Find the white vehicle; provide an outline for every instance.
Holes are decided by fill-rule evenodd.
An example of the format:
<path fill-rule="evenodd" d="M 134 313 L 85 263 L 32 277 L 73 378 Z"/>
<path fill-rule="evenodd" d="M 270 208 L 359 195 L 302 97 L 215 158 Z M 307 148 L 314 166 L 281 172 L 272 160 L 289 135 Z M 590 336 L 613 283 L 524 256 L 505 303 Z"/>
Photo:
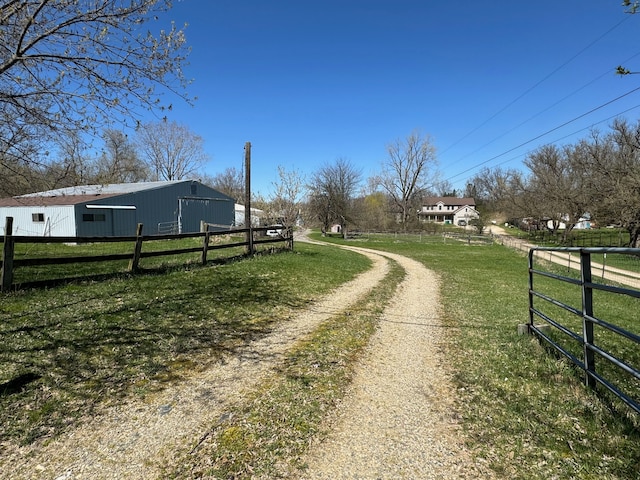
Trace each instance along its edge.
<path fill-rule="evenodd" d="M 277 225 L 273 225 L 269 227 L 266 231 L 266 235 L 271 237 L 275 237 L 282 236 L 283 234 L 284 226 L 279 224 Z"/>

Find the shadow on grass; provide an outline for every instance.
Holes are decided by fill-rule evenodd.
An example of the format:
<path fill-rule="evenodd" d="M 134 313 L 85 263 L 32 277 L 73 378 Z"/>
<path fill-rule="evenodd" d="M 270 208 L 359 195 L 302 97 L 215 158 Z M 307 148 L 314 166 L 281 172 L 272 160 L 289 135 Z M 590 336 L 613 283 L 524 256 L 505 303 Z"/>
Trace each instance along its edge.
<path fill-rule="evenodd" d="M 15 282 L 13 286 L 14 291 L 33 289 L 53 288 L 77 283 L 100 282 L 116 279 L 142 275 L 162 275 L 170 272 L 196 268 L 202 268 L 201 262 L 191 259 L 186 261 L 169 261 L 160 263 L 142 267 L 134 272 L 130 272 L 123 268 L 118 268 L 114 266 L 115 270 L 97 273 L 91 269 L 90 264 L 71 264 L 71 273 L 68 268 L 55 270 L 50 266 L 49 270 L 59 271 L 58 276 L 39 280 Z M 206 265 L 226 265 L 251 258 L 247 253 L 209 259 Z M 272 247 L 258 252 L 253 256 L 261 256 L 286 252 L 290 249 Z M 105 264 L 117 264 L 122 262 L 105 262 Z M 77 267 L 74 274 L 74 267 Z"/>
<path fill-rule="evenodd" d="M 9 441 L 24 444 L 59 434 L 82 417 L 90 416 L 99 404 L 114 402 L 126 395 L 143 395 L 162 389 L 169 383 L 211 364 L 225 355 L 233 355 L 243 346 L 268 334 L 275 323 L 285 317 L 289 309 L 303 305 L 299 294 L 275 273 L 258 269 L 252 271 L 252 262 L 233 263 L 243 257 L 235 257 L 206 268 L 154 269 L 132 276 L 116 275 L 103 282 L 65 285 L 55 289 L 38 289 L 10 295 L 0 308 L 0 431 L 0 442 Z"/>

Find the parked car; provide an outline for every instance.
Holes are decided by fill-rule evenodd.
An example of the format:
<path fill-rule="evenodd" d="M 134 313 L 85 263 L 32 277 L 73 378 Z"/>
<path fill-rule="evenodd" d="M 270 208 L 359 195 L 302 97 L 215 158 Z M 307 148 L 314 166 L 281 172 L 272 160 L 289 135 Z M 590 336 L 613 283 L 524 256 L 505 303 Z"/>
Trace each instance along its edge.
<path fill-rule="evenodd" d="M 464 220 L 458 220 L 458 226 L 466 226 L 467 224 L 468 223 Z"/>
<path fill-rule="evenodd" d="M 271 237 L 275 237 L 282 236 L 284 228 L 284 226 L 280 224 L 275 224 L 277 225 L 270 225 L 266 231 L 266 235 Z"/>

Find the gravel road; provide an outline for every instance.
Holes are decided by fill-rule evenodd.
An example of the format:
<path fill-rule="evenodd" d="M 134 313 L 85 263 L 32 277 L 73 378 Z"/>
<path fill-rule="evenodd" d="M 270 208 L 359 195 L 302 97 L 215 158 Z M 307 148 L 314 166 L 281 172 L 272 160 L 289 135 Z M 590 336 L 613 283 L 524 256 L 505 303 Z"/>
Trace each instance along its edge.
<path fill-rule="evenodd" d="M 156 479 L 160 473 L 159 465 L 171 465 L 172 452 L 194 443 L 226 410 L 238 397 L 268 375 L 292 345 L 328 318 L 358 301 L 381 281 L 388 270 L 388 258 L 399 263 L 407 272 L 394 300 L 386 310 L 379 330 L 372 340 L 349 393 L 331 422 L 333 434 L 325 441 L 311 446 L 305 475 L 310 479 L 425 479 L 492 478 L 479 466 L 475 466 L 464 447 L 452 400 L 455 393 L 442 367 L 446 361 L 441 346 L 443 332 L 439 317 L 438 278 L 422 265 L 405 257 L 358 248 L 351 248 L 373 259 L 373 267 L 282 325 L 268 337 L 248 345 L 243 352 L 192 378 L 168 388 L 151 398 L 129 400 L 125 403 L 105 410 L 79 427 L 46 444 L 6 448 L 0 463 L 3 478 L 72 480 L 77 479 Z"/>
<path fill-rule="evenodd" d="M 481 467 L 474 465 L 469 454 L 465 449 L 453 406 L 454 390 L 442 367 L 446 360 L 442 349 L 443 329 L 440 320 L 439 288 L 437 276 L 419 263 L 404 256 L 382 253 L 398 263 L 406 270 L 406 276 L 391 304 L 385 309 L 380 328 L 368 348 L 364 360 L 360 365 L 349 393 L 340 408 L 334 428 L 328 440 L 312 448 L 309 455 L 309 470 L 305 478 L 310 479 L 468 479 L 491 478 L 490 473 Z"/>

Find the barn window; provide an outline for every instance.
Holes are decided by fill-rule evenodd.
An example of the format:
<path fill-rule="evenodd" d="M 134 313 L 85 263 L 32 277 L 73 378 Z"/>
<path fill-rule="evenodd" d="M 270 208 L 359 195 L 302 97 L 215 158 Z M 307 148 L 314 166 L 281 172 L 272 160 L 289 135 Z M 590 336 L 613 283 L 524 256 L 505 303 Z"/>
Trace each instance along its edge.
<path fill-rule="evenodd" d="M 86 222 L 102 222 L 106 221 L 106 217 L 105 214 L 83 214 L 83 221 Z"/>
<path fill-rule="evenodd" d="M 41 223 L 44 222 L 44 213 L 32 213 L 32 221 L 35 222 Z"/>
<path fill-rule="evenodd" d="M 190 185 L 191 195 L 197 195 L 197 185 L 196 183 L 193 183 Z"/>

